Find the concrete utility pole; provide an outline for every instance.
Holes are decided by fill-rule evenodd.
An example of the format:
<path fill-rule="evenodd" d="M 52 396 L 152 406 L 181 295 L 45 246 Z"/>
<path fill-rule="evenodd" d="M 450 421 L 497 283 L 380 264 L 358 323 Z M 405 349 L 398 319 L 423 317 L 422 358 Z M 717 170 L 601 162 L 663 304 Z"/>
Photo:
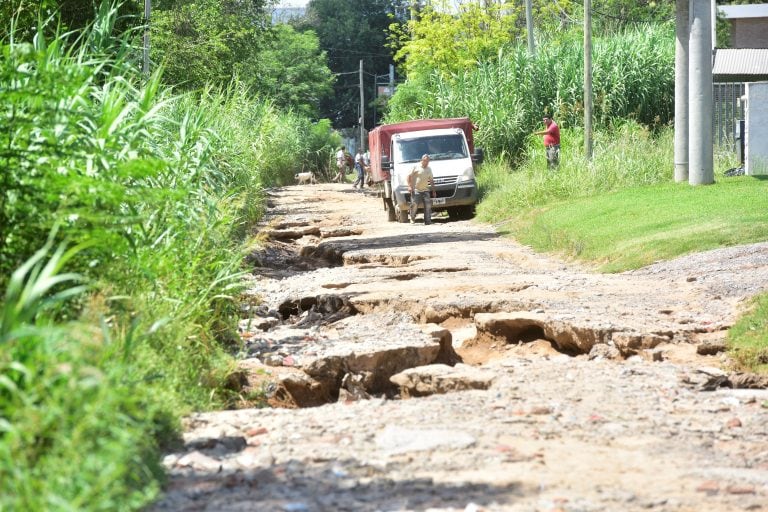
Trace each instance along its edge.
<path fill-rule="evenodd" d="M 689 147 L 688 141 L 689 129 L 689 112 L 688 108 L 689 78 L 689 41 L 690 35 L 689 4 L 690 0 L 676 0 L 676 32 L 675 67 L 675 107 L 674 130 L 674 176 L 675 182 L 683 182 L 689 179 L 688 159 Z"/>
<path fill-rule="evenodd" d="M 590 161 L 593 155 L 592 138 L 592 112 L 593 108 L 592 103 L 592 46 L 591 7 L 591 0 L 584 0 L 584 133 L 585 157 Z"/>
<path fill-rule="evenodd" d="M 143 72 L 146 77 L 148 77 L 150 73 L 149 52 L 150 54 L 150 27 L 151 5 L 151 0 L 144 0 L 144 23 L 143 46 Z"/>
<path fill-rule="evenodd" d="M 712 49 L 713 53 L 712 54 L 714 57 L 714 51 L 717 46 L 716 24 L 717 18 L 717 0 L 711 0 L 711 20 Z"/>
<path fill-rule="evenodd" d="M 365 118 L 364 110 L 365 106 L 364 99 L 364 93 L 363 70 L 363 61 L 362 58 L 359 62 L 359 77 L 360 99 L 360 116 L 359 120 L 360 124 L 360 146 L 361 150 L 365 151 L 364 126 L 364 116 Z"/>
<path fill-rule="evenodd" d="M 711 7 L 710 0 L 690 0 L 690 11 L 691 15 L 689 51 L 689 138 L 689 185 L 710 184 L 714 182 L 713 156 L 713 98 L 711 36 Z"/>
<path fill-rule="evenodd" d="M 530 55 L 534 57 L 536 52 L 535 50 L 534 33 L 532 13 L 532 0 L 526 0 L 525 6 L 527 35 L 528 49 Z"/>

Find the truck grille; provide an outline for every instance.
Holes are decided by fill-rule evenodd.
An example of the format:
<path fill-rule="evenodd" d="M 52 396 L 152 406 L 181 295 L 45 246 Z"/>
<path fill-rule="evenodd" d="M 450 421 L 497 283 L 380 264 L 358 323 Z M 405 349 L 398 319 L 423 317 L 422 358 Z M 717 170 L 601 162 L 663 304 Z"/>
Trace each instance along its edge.
<path fill-rule="evenodd" d="M 452 185 L 456 184 L 458 180 L 458 176 L 446 176 L 448 177 L 444 177 L 434 178 L 434 182 L 435 186 L 448 185 Z"/>

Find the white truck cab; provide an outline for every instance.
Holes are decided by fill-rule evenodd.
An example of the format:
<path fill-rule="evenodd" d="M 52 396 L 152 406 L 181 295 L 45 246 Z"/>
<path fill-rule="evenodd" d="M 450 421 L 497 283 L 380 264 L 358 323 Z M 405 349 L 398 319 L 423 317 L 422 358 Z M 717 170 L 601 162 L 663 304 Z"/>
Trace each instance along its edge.
<path fill-rule="evenodd" d="M 473 150 L 472 131 L 475 127 L 468 118 L 407 121 L 378 127 L 369 134 L 369 145 L 371 149 L 373 182 L 383 184 L 384 207 L 390 221 L 408 222 L 408 208 L 411 200 L 408 182 L 408 177 L 415 166 L 420 165 L 421 156 L 429 154 L 436 195 L 432 200 L 432 211 L 446 210 L 452 219 L 472 218 L 478 198 L 478 192 L 474 166 L 483 160 L 482 149 Z"/>

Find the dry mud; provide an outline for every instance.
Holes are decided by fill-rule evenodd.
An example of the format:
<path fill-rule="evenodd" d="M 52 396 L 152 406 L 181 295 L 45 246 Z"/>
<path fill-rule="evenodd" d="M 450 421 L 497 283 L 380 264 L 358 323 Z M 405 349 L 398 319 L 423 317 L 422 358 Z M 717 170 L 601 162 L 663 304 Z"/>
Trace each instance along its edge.
<path fill-rule="evenodd" d="M 722 349 L 725 335 L 749 297 L 768 288 L 768 245 L 760 244 L 695 254 L 623 274 L 602 275 L 585 266 L 538 254 L 512 240 L 500 238 L 492 226 L 440 217 L 431 225 L 386 223 L 381 201 L 372 190 L 356 191 L 350 185 L 322 184 L 270 190 L 268 222 L 260 230 L 265 244 L 248 258 L 254 269 L 243 304 L 243 409 L 195 414 L 186 419 L 185 446 L 164 459 L 170 475 L 166 491 L 152 510 L 379 511 L 721 511 L 768 510 L 768 396 L 765 379 L 733 372 Z M 266 396 L 272 408 L 249 408 L 255 395 Z"/>

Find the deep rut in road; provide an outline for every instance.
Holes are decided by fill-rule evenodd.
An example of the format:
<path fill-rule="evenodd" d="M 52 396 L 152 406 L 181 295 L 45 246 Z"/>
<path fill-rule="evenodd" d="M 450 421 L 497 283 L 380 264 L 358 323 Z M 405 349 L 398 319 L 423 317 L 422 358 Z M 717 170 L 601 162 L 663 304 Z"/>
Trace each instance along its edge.
<path fill-rule="evenodd" d="M 614 275 L 601 275 L 583 265 L 536 253 L 512 240 L 500 238 L 492 226 L 437 216 L 432 225 L 384 223 L 380 197 L 351 190 L 349 185 L 322 184 L 271 190 L 264 246 L 249 259 L 254 265 L 243 300 L 241 369 L 247 389 L 263 394 L 255 399 L 244 392 L 241 409 L 192 414 L 185 419 L 184 446 L 163 459 L 170 477 L 162 500 L 150 510 L 240 511 L 245 510 L 497 512 L 710 512 L 766 510 L 768 501 L 768 392 L 764 388 L 766 378 L 729 373 L 723 338 L 749 297 L 768 288 L 768 243 L 717 250 Z M 265 392 L 272 407 L 253 407 Z"/>
<path fill-rule="evenodd" d="M 248 338 L 248 359 L 264 362 L 271 368 L 258 374 L 250 379 L 250 387 L 267 390 L 271 405 L 293 407 L 314 406 L 343 399 L 357 399 L 380 395 L 395 397 L 399 390 L 390 381 L 396 374 L 417 366 L 464 363 L 478 366 L 498 358 L 516 354 L 526 357 L 548 357 L 560 354 L 619 360 L 639 356 L 652 361 L 662 359 L 658 346 L 681 340 L 694 341 L 697 334 L 709 329 L 688 329 L 683 332 L 659 331 L 639 333 L 625 332 L 550 318 L 540 304 L 513 300 L 477 302 L 463 306 L 426 304 L 423 299 L 402 294 L 379 299 L 356 299 L 357 294 L 340 292 L 286 298 L 272 311 L 260 309 L 261 314 L 274 321 L 259 324 L 263 331 Z M 406 282 L 432 275 L 460 273 L 471 269 L 466 266 L 436 266 L 416 271 L 409 268 L 430 257 L 417 254 L 358 253 L 340 240 L 362 234 L 360 229 L 325 229 L 312 222 L 293 221 L 276 224 L 264 232 L 270 240 L 251 259 L 261 264 L 258 272 L 298 280 L 302 274 L 320 269 L 344 267 L 350 271 L 340 275 L 354 277 L 354 270 L 373 271 L 384 268 L 397 271 L 379 277 L 379 282 Z M 302 343 L 296 341 L 296 329 L 312 329 L 317 333 L 344 319 L 369 315 L 384 315 L 402 313 L 401 321 L 410 321 L 428 331 L 440 348 L 425 355 L 420 344 L 393 349 L 384 344 L 366 351 L 364 357 L 377 364 L 360 365 L 358 350 L 353 348 L 346 354 L 323 354 L 303 350 Z M 354 284 L 354 280 L 321 284 L 324 290 L 345 290 Z M 705 344 L 707 355 L 716 355 L 725 348 L 719 340 Z M 526 290 L 532 283 L 520 283 L 507 288 L 509 296 Z M 290 343 L 281 343 L 281 337 L 292 339 Z"/>

